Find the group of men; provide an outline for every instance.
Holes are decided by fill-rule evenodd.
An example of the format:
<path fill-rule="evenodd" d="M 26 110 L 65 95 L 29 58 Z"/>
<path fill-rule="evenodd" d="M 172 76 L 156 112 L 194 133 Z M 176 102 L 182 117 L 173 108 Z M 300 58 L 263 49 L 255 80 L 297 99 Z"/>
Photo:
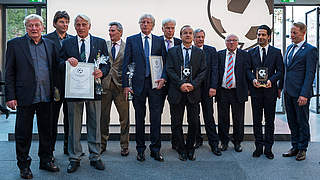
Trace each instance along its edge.
<path fill-rule="evenodd" d="M 288 121 L 292 136 L 292 148 L 282 156 L 296 156 L 296 160 L 304 160 L 310 136 L 308 121 L 309 117 L 309 105 L 312 94 L 312 84 L 315 74 L 317 57 L 316 48 L 303 41 L 307 27 L 302 23 L 294 23 L 291 29 L 292 44 L 288 48 L 283 59 L 280 50 L 270 45 L 271 29 L 265 25 L 260 26 L 257 31 L 258 46 L 247 52 L 238 48 L 239 38 L 232 33 L 225 38 L 226 49 L 217 52 L 215 48 L 204 44 L 205 32 L 201 29 L 194 30 L 190 25 L 184 25 L 180 30 L 180 39 L 174 37 L 176 23 L 174 19 L 165 19 L 162 23 L 163 36 L 157 36 L 151 33 L 155 24 L 155 18 L 149 14 L 141 15 L 139 22 L 141 32 L 122 40 L 123 27 L 119 22 L 110 22 L 109 27 L 110 42 L 89 34 L 91 23 L 90 18 L 83 14 L 77 15 L 74 21 L 76 36 L 67 34 L 70 17 L 65 11 L 59 11 L 54 15 L 53 25 L 56 30 L 42 37 L 41 33 L 44 29 L 42 17 L 34 14 L 27 16 L 24 21 L 27 35 L 8 41 L 6 55 L 5 91 L 7 106 L 17 110 L 16 126 L 15 130 L 17 163 L 22 178 L 29 179 L 33 177 L 30 167 L 31 159 L 29 155 L 32 134 L 33 116 L 37 115 L 39 142 L 40 169 L 55 172 L 59 171 L 53 153 L 55 146 L 60 109 L 63 103 L 64 121 L 64 153 L 69 155 L 68 173 L 75 172 L 80 165 L 81 158 L 84 154 L 80 143 L 84 103 L 86 108 L 86 121 L 90 165 L 99 170 L 105 170 L 101 155 L 106 149 L 109 136 L 110 110 L 113 101 L 119 114 L 121 156 L 129 155 L 129 109 L 128 94 L 133 94 L 133 105 L 135 112 L 135 124 L 137 161 L 145 161 L 145 130 L 146 100 L 148 100 L 150 119 L 150 156 L 157 161 L 165 161 L 161 153 L 161 117 L 166 98 L 170 106 L 172 138 L 172 148 L 178 152 L 180 161 L 195 160 L 195 149 L 203 144 L 200 127 L 200 103 L 202 108 L 208 142 L 212 152 L 219 157 L 228 147 L 228 142 L 232 141 L 236 152 L 242 152 L 241 142 L 244 136 L 244 111 L 249 92 L 251 97 L 256 150 L 252 153 L 254 158 L 263 155 L 273 160 L 272 146 L 274 142 L 274 126 L 276 99 L 283 89 Z M 66 62 L 75 68 L 79 62 L 94 63 L 98 53 L 109 57 L 108 62 L 99 66 L 93 73 L 94 79 L 101 78 L 103 90 L 102 95 L 96 94 L 94 99 L 64 98 Z M 164 64 L 160 79 L 152 82 L 150 63 L 150 56 L 160 56 Z M 267 68 L 268 78 L 264 83 L 257 78 L 256 73 L 259 68 Z M 187 109 L 188 134 L 185 141 L 182 126 L 185 108 Z M 213 114 L 214 97 L 217 102 L 218 112 L 218 134 Z M 136 64 L 131 87 L 127 73 L 132 62 Z M 229 138 L 230 114 L 230 105 L 232 110 L 233 130 L 233 137 Z M 265 114 L 265 136 L 262 132 L 262 114 Z M 151 85 L 157 83 L 156 89 Z"/>

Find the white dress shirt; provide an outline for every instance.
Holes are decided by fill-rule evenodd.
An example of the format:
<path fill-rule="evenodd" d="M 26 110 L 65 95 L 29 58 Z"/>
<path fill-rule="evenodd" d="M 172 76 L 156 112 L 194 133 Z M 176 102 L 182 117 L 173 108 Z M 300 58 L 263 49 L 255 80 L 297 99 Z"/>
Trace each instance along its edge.
<path fill-rule="evenodd" d="M 86 62 L 87 64 L 90 54 L 90 33 L 85 39 L 84 37 L 85 48 Z M 82 39 L 84 38 L 80 38 L 77 34 L 78 44 L 79 50 L 79 54 L 81 54 L 81 47 L 82 43 L 81 39 Z"/>
<path fill-rule="evenodd" d="M 259 49 L 261 61 L 262 63 L 263 53 L 263 49 L 262 51 L 263 46 L 262 48 L 259 44 L 259 47 L 258 45 Z M 268 44 L 264 47 L 266 52 L 266 56 L 267 55 L 269 46 L 269 44 Z"/>
<path fill-rule="evenodd" d="M 299 42 L 301 43 L 296 44 L 297 46 L 294 50 L 294 52 L 292 58 L 294 57 L 297 52 L 302 46 L 304 43 L 304 41 Z M 288 63 L 288 58 L 291 51 L 292 51 L 293 48 L 293 46 L 287 54 L 287 61 Z"/>
<path fill-rule="evenodd" d="M 227 48 L 226 52 L 225 65 L 225 69 L 223 77 L 222 87 L 225 88 L 227 88 L 226 83 L 227 72 L 228 62 L 230 56 L 229 53 L 230 52 Z M 236 80 L 235 73 L 234 69 L 235 71 L 236 56 L 237 48 L 233 53 L 233 67 L 232 72 L 233 70 L 233 78 L 231 82 L 232 82 L 232 84 L 231 88 L 236 88 Z"/>
<path fill-rule="evenodd" d="M 152 42 L 152 34 L 150 33 L 149 35 L 145 35 L 145 34 L 141 32 L 142 42 L 143 46 L 143 50 L 145 46 L 145 38 L 146 36 L 150 37 L 148 38 L 149 46 L 149 56 L 151 56 Z"/>
<path fill-rule="evenodd" d="M 115 57 L 113 57 L 114 59 L 115 60 L 120 50 L 121 42 L 121 38 L 120 40 L 116 42 L 115 47 Z M 112 41 L 111 44 L 111 49 L 114 43 Z"/>
<path fill-rule="evenodd" d="M 168 52 L 168 45 L 167 40 L 170 40 L 170 48 L 174 47 L 174 38 L 168 39 L 164 36 L 163 36 L 166 49 Z"/>
<path fill-rule="evenodd" d="M 185 59 L 187 49 L 186 51 L 184 48 L 185 47 L 182 42 L 181 46 L 183 55 L 184 63 L 185 65 Z M 188 52 L 189 54 L 189 60 L 191 64 L 191 58 L 192 46 L 190 46 Z"/>

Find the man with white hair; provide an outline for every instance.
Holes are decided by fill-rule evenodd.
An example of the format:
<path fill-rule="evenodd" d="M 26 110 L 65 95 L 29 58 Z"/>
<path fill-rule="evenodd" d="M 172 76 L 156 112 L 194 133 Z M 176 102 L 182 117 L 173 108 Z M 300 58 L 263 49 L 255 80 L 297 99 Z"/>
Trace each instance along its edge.
<path fill-rule="evenodd" d="M 82 99 L 75 99 L 67 98 L 68 108 L 69 129 L 68 148 L 70 165 L 68 165 L 67 172 L 70 173 L 75 172 L 80 165 L 81 156 L 82 152 L 82 148 L 80 143 L 82 122 L 84 103 L 86 106 L 87 135 L 88 141 L 90 165 L 99 170 L 104 170 L 105 168 L 100 156 L 101 137 L 100 130 L 101 104 L 101 95 L 95 94 L 94 100 Z M 78 62 L 93 63 L 99 52 L 107 57 L 107 46 L 105 40 L 91 35 L 89 31 L 91 27 L 91 23 L 90 18 L 85 15 L 81 14 L 76 16 L 74 24 L 77 34 L 77 36 L 71 37 L 63 41 L 62 47 L 60 51 L 60 65 L 63 70 L 67 60 L 71 66 L 76 67 Z M 93 74 L 94 78 L 102 78 L 106 76 L 110 68 L 109 64 L 104 65 L 100 65 L 99 69 L 96 69 Z"/>
<path fill-rule="evenodd" d="M 53 125 L 51 115 L 51 103 L 53 99 L 53 68 L 55 68 L 57 54 L 53 42 L 42 37 L 41 33 L 44 29 L 42 16 L 32 14 L 25 17 L 24 23 L 27 34 L 22 37 L 18 37 L 8 41 L 6 55 L 5 94 L 7 106 L 13 110 L 17 109 L 15 132 L 16 148 L 17 164 L 20 170 L 20 176 L 25 179 L 32 179 L 33 175 L 30 168 L 31 162 L 31 158 L 29 154 L 32 139 L 33 119 L 35 113 L 37 116 L 37 121 L 39 137 L 39 148 L 38 155 L 40 159 L 40 164 L 39 169 L 56 172 L 60 169 L 51 161 L 53 150 L 51 147 L 52 133 L 50 133 Z"/>

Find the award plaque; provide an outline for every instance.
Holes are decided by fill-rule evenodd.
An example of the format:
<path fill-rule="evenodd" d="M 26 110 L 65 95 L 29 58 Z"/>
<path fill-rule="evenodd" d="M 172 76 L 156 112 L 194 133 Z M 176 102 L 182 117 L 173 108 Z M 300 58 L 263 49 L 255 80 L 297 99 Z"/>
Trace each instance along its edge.
<path fill-rule="evenodd" d="M 265 87 L 267 86 L 268 74 L 268 68 L 264 67 L 258 67 L 260 68 L 256 68 L 256 78 L 259 83 L 260 83 L 260 87 Z"/>
<path fill-rule="evenodd" d="M 192 81 L 192 69 L 191 65 L 190 67 L 181 66 L 181 80 L 186 81 L 184 82 L 191 83 Z"/>
<path fill-rule="evenodd" d="M 163 70 L 163 64 L 162 57 L 160 56 L 150 56 L 149 59 L 150 65 L 150 69 L 152 84 L 152 88 L 157 88 L 158 85 L 159 84 L 154 81 L 161 79 L 162 74 Z"/>

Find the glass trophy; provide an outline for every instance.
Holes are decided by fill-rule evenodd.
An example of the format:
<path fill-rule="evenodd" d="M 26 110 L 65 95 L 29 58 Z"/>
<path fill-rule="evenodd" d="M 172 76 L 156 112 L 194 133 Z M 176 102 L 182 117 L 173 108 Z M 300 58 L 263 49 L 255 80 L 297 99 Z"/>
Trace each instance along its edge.
<path fill-rule="evenodd" d="M 257 81 L 261 84 L 258 86 L 262 87 L 266 87 L 267 86 L 268 74 L 268 68 L 264 67 L 258 67 L 260 68 L 256 68 L 256 77 Z"/>
<path fill-rule="evenodd" d="M 186 66 L 181 66 L 181 80 L 183 80 L 187 83 L 191 83 L 192 81 L 192 68 L 193 67 L 189 66 L 184 67 Z"/>

